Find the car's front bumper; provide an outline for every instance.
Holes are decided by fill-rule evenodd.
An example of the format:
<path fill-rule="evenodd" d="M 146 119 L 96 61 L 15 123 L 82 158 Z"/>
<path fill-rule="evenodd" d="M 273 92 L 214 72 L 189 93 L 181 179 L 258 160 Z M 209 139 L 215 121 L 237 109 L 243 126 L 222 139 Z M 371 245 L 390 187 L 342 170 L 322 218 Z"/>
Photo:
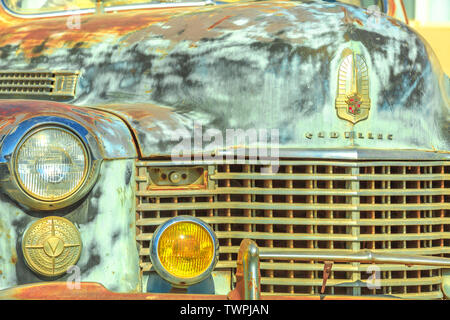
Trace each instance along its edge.
<path fill-rule="evenodd" d="M 239 300 L 239 296 L 233 290 L 227 295 L 188 294 L 166 293 L 161 294 L 149 293 L 118 293 L 110 291 L 100 284 L 89 282 L 82 282 L 78 288 L 70 288 L 66 282 L 45 282 L 20 286 L 0 291 L 0 300 L 96 300 L 199 300 L 203 301 L 208 300 Z M 383 296 L 375 297 L 341 296 L 328 295 L 320 296 L 310 295 L 312 296 L 268 296 L 262 295 L 260 300 L 375 300 L 395 299 L 396 298 Z"/>
<path fill-rule="evenodd" d="M 367 263 L 417 265 L 432 265 L 446 268 L 450 267 L 450 258 L 419 256 L 412 256 L 392 254 L 378 254 L 367 251 L 357 253 L 352 255 L 334 254 L 306 254 L 300 251 L 292 251 L 289 255 L 276 253 L 268 254 L 260 254 L 259 249 L 255 242 L 249 239 L 244 239 L 240 246 L 237 264 L 235 289 L 224 295 L 165 293 L 140 293 L 136 292 L 120 293 L 109 291 L 103 285 L 93 282 L 45 282 L 19 286 L 0 291 L 0 299 L 39 300 L 43 299 L 54 300 L 325 300 L 368 300 L 395 299 L 395 296 L 354 296 L 324 295 L 261 295 L 260 259 L 312 260 L 324 262 L 322 293 L 324 291 L 330 271 L 334 262 L 363 261 Z"/>

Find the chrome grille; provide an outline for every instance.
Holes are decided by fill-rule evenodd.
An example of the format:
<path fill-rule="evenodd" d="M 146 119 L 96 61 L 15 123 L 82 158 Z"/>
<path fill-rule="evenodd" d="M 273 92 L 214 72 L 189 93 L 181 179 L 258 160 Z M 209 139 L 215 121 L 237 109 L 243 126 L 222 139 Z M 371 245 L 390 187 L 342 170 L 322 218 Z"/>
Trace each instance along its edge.
<path fill-rule="evenodd" d="M 208 187 L 202 190 L 148 190 L 148 169 L 156 163 L 142 161 L 137 163 L 137 239 L 140 245 L 141 267 L 144 272 L 151 268 L 148 252 L 149 241 L 155 228 L 166 219 L 178 215 L 192 215 L 200 217 L 213 226 L 220 241 L 220 259 L 217 268 L 235 268 L 239 244 L 243 238 L 254 239 L 262 251 L 298 248 L 309 250 L 349 252 L 367 249 L 377 251 L 450 257 L 450 162 L 431 161 L 427 162 L 393 161 L 364 162 L 332 161 L 296 161 L 282 160 L 277 173 L 261 174 L 262 165 L 256 163 L 207 165 L 209 180 Z M 356 263 L 335 263 L 325 293 L 344 295 L 393 295 L 403 297 L 441 298 L 441 269 L 432 267 L 420 266 L 379 265 L 380 289 L 374 289 L 367 286 L 371 265 Z M 319 294 L 322 283 L 323 264 L 274 261 L 261 262 L 261 281 L 263 294 Z"/>
<path fill-rule="evenodd" d="M 16 97 L 31 96 L 35 97 L 44 96 L 49 96 L 62 99 L 75 97 L 76 84 L 78 79 L 78 72 L 54 71 L 56 72 L 24 71 L 0 71 L 0 97 Z"/>

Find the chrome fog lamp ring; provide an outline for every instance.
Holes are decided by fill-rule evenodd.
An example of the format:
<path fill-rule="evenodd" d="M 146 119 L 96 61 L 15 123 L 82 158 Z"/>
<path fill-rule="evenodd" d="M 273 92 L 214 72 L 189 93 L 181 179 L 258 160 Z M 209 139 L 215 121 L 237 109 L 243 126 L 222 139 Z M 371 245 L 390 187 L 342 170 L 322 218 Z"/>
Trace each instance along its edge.
<path fill-rule="evenodd" d="M 186 287 L 200 282 L 206 279 L 211 274 L 219 259 L 219 243 L 214 231 L 207 223 L 198 218 L 190 216 L 177 216 L 160 225 L 153 234 L 150 246 L 150 257 L 154 270 L 164 279 L 176 287 Z M 197 272 L 187 271 L 197 268 Z M 189 266 L 195 266 L 189 270 Z M 207 255 L 203 254 L 208 251 Z"/>

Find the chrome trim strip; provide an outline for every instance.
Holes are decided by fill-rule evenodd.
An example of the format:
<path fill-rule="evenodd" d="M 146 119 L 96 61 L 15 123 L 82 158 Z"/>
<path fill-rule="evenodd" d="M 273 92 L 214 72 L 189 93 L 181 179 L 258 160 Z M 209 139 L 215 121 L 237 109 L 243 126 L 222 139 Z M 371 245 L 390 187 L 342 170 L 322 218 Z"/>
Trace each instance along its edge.
<path fill-rule="evenodd" d="M 92 159 L 101 159 L 101 155 L 98 144 L 92 144 L 95 139 L 89 131 L 77 122 L 69 119 L 56 116 L 38 116 L 26 120 L 21 123 L 4 137 L 2 145 L 0 147 L 0 163 L 5 163 L 9 162 L 11 157 L 20 141 L 26 134 L 37 127 L 49 125 L 49 126 L 58 125 L 65 127 L 72 131 L 76 132 L 92 153 Z"/>
<path fill-rule="evenodd" d="M 5 4 L 5 0 L 0 0 L 1 5 L 5 12 L 12 16 L 19 18 L 30 19 L 48 17 L 53 17 L 68 16 L 85 14 L 89 14 L 96 13 L 96 9 L 95 7 L 91 9 L 70 10 L 66 11 L 59 11 L 46 13 L 36 14 L 23 14 L 17 13 L 13 11 Z"/>
<path fill-rule="evenodd" d="M 317 252 L 312 253 L 307 251 L 291 250 L 292 251 L 276 252 L 278 251 L 266 252 L 261 252 L 259 255 L 260 259 L 288 260 L 305 261 L 322 261 L 345 262 L 371 263 L 390 264 L 414 265 L 433 266 L 445 267 L 446 268 L 450 267 L 450 258 L 434 257 L 422 256 L 385 253 L 376 253 L 368 250 L 352 253 L 341 253 L 335 252 L 331 253 Z"/>
<path fill-rule="evenodd" d="M 163 190 L 137 191 L 137 195 L 141 197 L 178 197 L 207 196 L 228 194 L 245 195 L 281 195 L 285 196 L 290 195 L 295 195 L 310 196 L 314 195 L 331 196 L 419 196 L 442 195 L 450 194 L 450 188 L 418 189 L 364 189 L 361 191 L 356 191 L 345 189 L 325 189 L 285 188 L 244 188 L 222 187 L 224 188 L 212 189 L 194 189 L 184 190 L 181 195 L 179 190 Z"/>
<path fill-rule="evenodd" d="M 214 5 L 214 2 L 207 0 L 205 1 L 194 2 L 174 3 L 169 3 L 147 4 L 140 4 L 128 5 L 108 7 L 104 6 L 104 11 L 107 12 L 111 12 L 129 10 L 145 9 L 168 8 L 188 7 L 199 6 Z"/>
<path fill-rule="evenodd" d="M 442 166 L 450 165 L 450 161 L 446 160 L 428 161 L 407 161 L 409 160 L 401 161 L 397 160 L 387 161 L 380 161 L 360 162 L 348 160 L 322 160 L 318 159 L 304 160 L 284 160 L 282 159 L 278 161 L 278 165 L 282 166 L 293 165 L 310 165 L 331 166 L 335 166 L 351 168 L 358 168 L 378 166 L 415 166 L 419 167 Z M 242 164 L 251 165 L 268 165 L 267 161 L 246 159 L 245 161 L 239 160 L 209 161 L 208 160 L 202 161 L 191 161 L 175 162 L 167 160 L 141 160 L 136 162 L 136 167 L 156 167 L 179 166 L 210 165 Z"/>
<path fill-rule="evenodd" d="M 275 251 L 269 252 L 260 252 L 256 243 L 252 240 L 248 239 L 243 239 L 240 245 L 236 275 L 238 282 L 236 285 L 236 289 L 244 294 L 245 299 L 254 300 L 258 300 L 261 294 L 260 259 L 285 260 L 335 262 L 349 262 L 368 263 L 391 264 L 400 264 L 410 266 L 414 265 L 435 266 L 446 268 L 450 267 L 450 259 L 448 258 L 394 254 L 386 253 L 381 254 L 368 251 L 361 251 L 349 254 L 345 253 L 325 253 L 317 252 L 313 253 L 304 251 L 293 250 L 288 252 L 279 252 Z"/>
<path fill-rule="evenodd" d="M 225 164 L 245 164 L 252 162 L 256 164 L 277 165 L 280 159 L 319 159 L 335 161 L 349 160 L 397 161 L 399 160 L 408 161 L 446 161 L 450 160 L 450 151 L 419 150 L 411 149 L 387 149 L 337 148 L 333 149 L 293 148 L 283 148 L 268 150 L 266 154 L 271 155 L 264 157 L 257 156 L 259 151 L 254 148 L 236 148 L 232 150 L 224 150 L 218 151 L 212 160 L 210 151 L 206 151 L 202 154 L 194 154 L 180 158 L 171 158 L 170 154 L 162 154 L 158 156 L 172 159 L 170 160 L 157 160 L 153 162 L 163 166 L 165 162 L 169 165 L 186 165 Z M 141 161 L 152 161 L 152 158 L 146 158 Z M 230 160 L 226 159 L 228 155 Z"/>
<path fill-rule="evenodd" d="M 419 150 L 409 149 L 380 149 L 354 148 L 336 148 L 332 149 L 306 148 L 285 148 L 281 147 L 276 151 L 276 156 L 280 158 L 322 159 L 351 160 L 450 160 L 450 151 Z M 259 151 L 251 148 L 237 148 L 232 150 L 226 150 L 217 152 L 216 154 L 222 156 L 226 156 L 227 154 L 236 155 L 243 153 L 246 155 L 257 155 Z M 272 156 L 260 160 L 272 161 L 276 160 L 276 157 Z M 275 154 L 270 150 L 268 150 L 266 154 Z M 210 156 L 210 153 L 205 153 L 205 155 Z"/>
<path fill-rule="evenodd" d="M 187 7 L 202 6 L 211 5 L 215 5 L 214 1 L 208 0 L 203 1 L 186 3 L 170 3 L 148 4 L 141 4 L 120 6 L 108 7 L 103 7 L 104 12 L 111 12 L 128 10 L 147 9 L 168 8 Z M 21 14 L 13 11 L 5 4 L 5 0 L 0 0 L 0 3 L 4 10 L 10 15 L 19 18 L 29 19 L 49 17 L 54 17 L 69 16 L 87 14 L 93 14 L 97 13 L 97 7 L 87 9 L 60 11 L 46 13 L 36 14 Z"/>

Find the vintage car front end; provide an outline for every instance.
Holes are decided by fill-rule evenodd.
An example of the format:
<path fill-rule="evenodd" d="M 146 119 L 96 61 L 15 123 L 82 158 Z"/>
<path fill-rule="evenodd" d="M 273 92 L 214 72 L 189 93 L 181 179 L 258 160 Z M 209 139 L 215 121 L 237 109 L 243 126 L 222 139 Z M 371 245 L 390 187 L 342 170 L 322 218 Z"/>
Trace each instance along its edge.
<path fill-rule="evenodd" d="M 13 299 L 320 299 L 391 298 L 440 299 L 450 297 L 450 154 L 448 81 L 426 41 L 399 20 L 348 4 L 321 1 L 259 2 L 229 4 L 195 3 L 111 6 L 105 0 L 65 15 L 23 12 L 3 0 L 0 23 L 0 298 Z"/>

